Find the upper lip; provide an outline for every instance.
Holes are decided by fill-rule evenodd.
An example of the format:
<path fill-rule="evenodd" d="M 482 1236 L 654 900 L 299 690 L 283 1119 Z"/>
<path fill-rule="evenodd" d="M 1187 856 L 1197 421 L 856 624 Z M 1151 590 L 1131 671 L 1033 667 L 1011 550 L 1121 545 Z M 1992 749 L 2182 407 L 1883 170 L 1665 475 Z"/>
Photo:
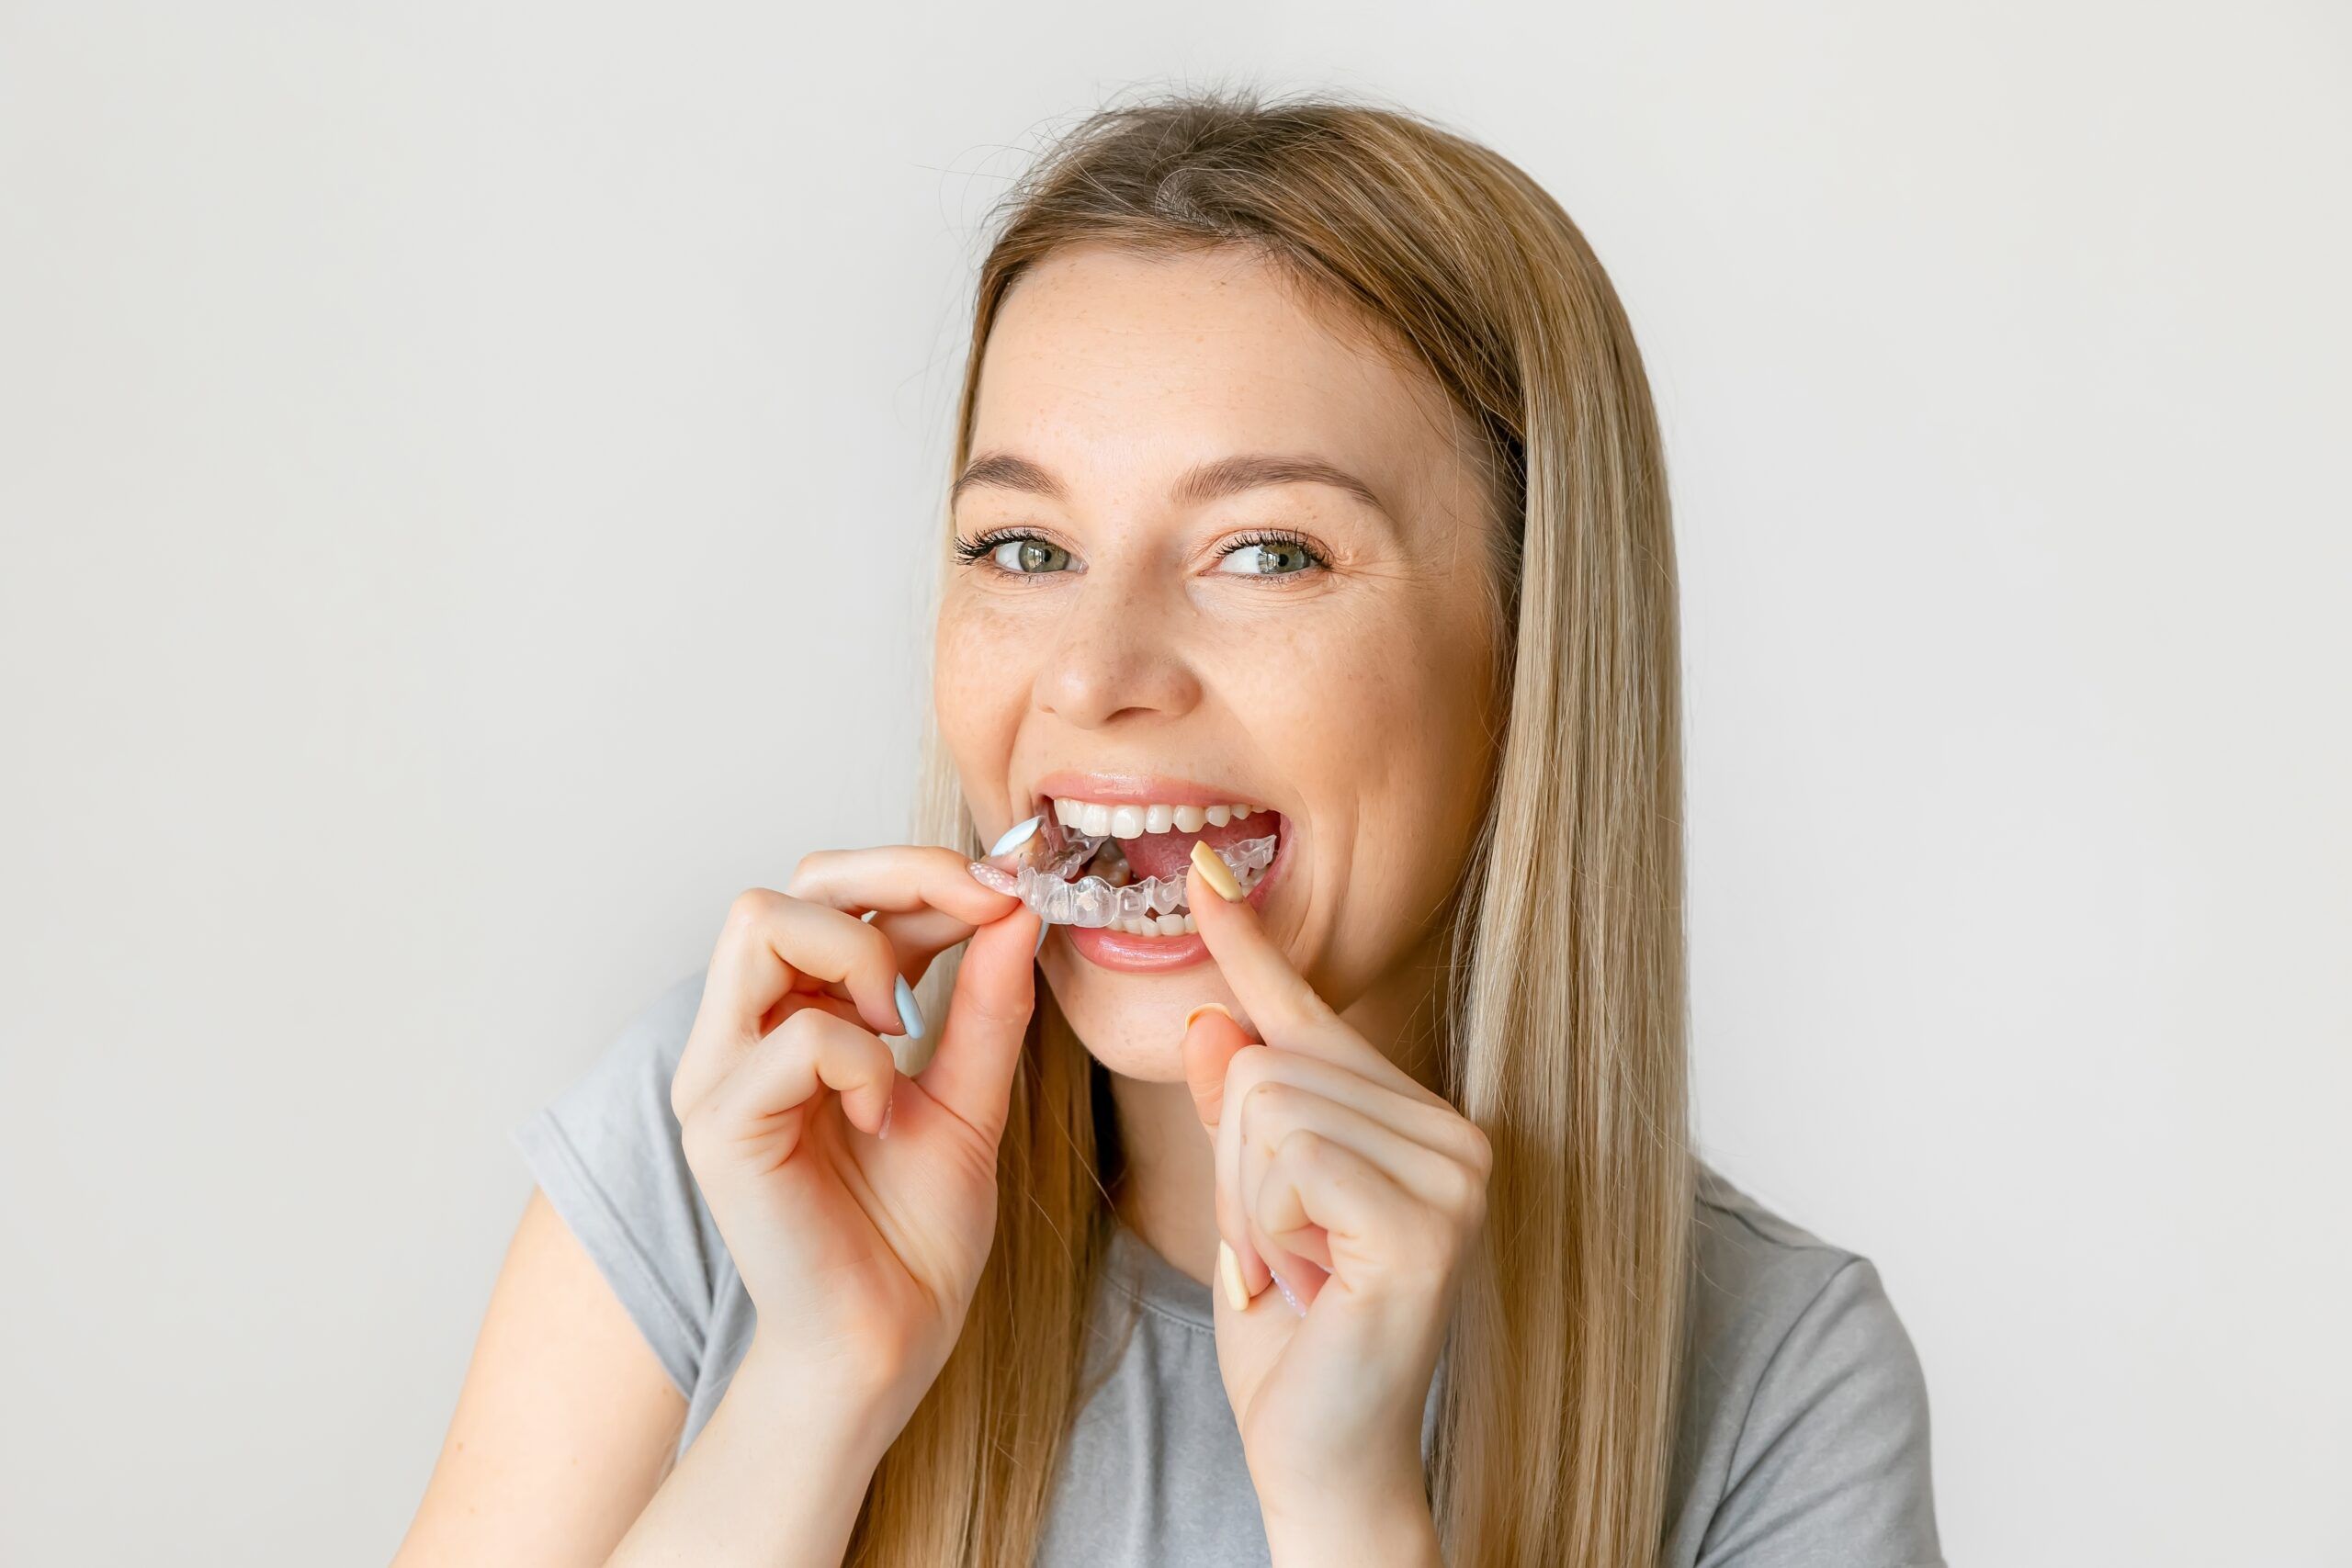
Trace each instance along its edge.
<path fill-rule="evenodd" d="M 1273 809 L 1263 795 L 1174 777 L 1135 773 L 1060 770 L 1042 776 L 1030 786 L 1031 795 L 1115 804 L 1194 806 L 1245 805 Z"/>

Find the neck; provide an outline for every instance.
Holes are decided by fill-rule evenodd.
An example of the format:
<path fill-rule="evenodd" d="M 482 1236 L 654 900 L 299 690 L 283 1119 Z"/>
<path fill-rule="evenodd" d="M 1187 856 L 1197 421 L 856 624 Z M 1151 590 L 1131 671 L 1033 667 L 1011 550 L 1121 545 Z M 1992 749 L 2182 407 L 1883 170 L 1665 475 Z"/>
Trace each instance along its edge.
<path fill-rule="evenodd" d="M 1216 1224 L 1213 1148 L 1185 1081 L 1154 1082 L 1113 1074 L 1109 1078 L 1125 1167 L 1113 1197 L 1118 1217 L 1178 1269 L 1205 1285 L 1213 1280 L 1218 1235 Z M 1341 1020 L 1433 1091 L 1439 1093 L 1435 1021 L 1438 969 L 1427 953 L 1420 953 L 1342 1011 Z"/>

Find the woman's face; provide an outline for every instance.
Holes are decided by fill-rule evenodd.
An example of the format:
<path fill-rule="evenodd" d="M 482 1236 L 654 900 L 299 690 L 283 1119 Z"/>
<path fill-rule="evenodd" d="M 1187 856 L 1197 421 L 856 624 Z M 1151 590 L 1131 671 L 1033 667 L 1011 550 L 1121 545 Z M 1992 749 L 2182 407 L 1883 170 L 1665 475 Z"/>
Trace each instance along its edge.
<path fill-rule="evenodd" d="M 1040 795 L 1080 819 L 1102 807 L 1132 876 L 1182 874 L 1193 838 L 1221 844 L 1274 832 L 1277 854 L 1251 895 L 1270 932 L 1328 1001 L 1365 1020 L 1426 994 L 1444 910 L 1474 838 L 1497 745 L 1487 480 L 1474 434 L 1431 379 L 1406 370 L 1327 309 L 1312 309 L 1261 260 L 1236 249 L 1154 258 L 1092 245 L 1057 252 L 1011 289 L 986 346 L 968 463 L 954 505 L 957 538 L 974 558 L 956 567 L 935 632 L 936 714 L 984 842 L 1031 814 Z M 1241 1012 L 1197 937 L 1054 927 L 1040 961 L 1058 1004 L 1090 1050 L 1114 1070 L 1143 1080 L 1180 1081 L 1183 1015 L 1204 1000 Z M 1261 809 L 1217 827 L 1232 805 Z"/>

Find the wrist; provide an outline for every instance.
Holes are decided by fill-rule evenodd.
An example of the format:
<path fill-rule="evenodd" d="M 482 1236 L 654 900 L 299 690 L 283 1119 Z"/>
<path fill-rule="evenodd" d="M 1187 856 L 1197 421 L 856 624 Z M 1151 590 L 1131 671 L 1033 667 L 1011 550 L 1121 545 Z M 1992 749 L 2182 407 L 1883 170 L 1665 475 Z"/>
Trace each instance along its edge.
<path fill-rule="evenodd" d="M 1273 1568 L 1344 1562 L 1355 1568 L 1421 1567 L 1442 1563 L 1437 1531 L 1423 1474 L 1417 1464 L 1410 1472 L 1385 1476 L 1369 1470 L 1357 1472 L 1346 1486 L 1317 1485 L 1259 1493 Z"/>
<path fill-rule="evenodd" d="M 1417 1489 L 1396 1488 L 1372 1497 L 1331 1498 L 1312 1508 L 1267 1512 L 1264 1519 L 1272 1568 L 1307 1568 L 1311 1565 L 1345 1562 L 1352 1568 L 1441 1568 L 1443 1562 L 1432 1511 L 1425 1495 Z"/>
<path fill-rule="evenodd" d="M 903 1422 L 880 1390 L 783 1347 L 762 1347 L 754 1337 L 705 1427 L 653 1495 L 609 1561 L 615 1567 L 691 1562 L 716 1567 L 738 1564 L 817 1568 L 841 1563 L 876 1470 Z"/>
<path fill-rule="evenodd" d="M 812 1359 L 797 1348 L 763 1342 L 755 1334 L 729 1382 L 720 1404 L 740 1428 L 779 1431 L 800 1454 L 825 1454 L 844 1480 L 854 1471 L 860 1479 L 868 1476 L 904 1426 L 921 1394 L 906 1399 L 891 1378 L 878 1371 Z"/>

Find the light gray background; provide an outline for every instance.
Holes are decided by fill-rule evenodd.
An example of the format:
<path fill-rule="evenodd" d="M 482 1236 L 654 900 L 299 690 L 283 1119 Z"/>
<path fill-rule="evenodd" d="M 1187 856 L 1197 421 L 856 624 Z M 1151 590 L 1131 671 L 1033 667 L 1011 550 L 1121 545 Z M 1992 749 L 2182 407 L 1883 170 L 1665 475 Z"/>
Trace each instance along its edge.
<path fill-rule="evenodd" d="M 782 879 L 803 850 L 898 837 L 913 762 L 922 592 L 978 219 L 1042 130 L 1136 80 L 1360 86 L 1446 118 L 1521 162 L 1577 217 L 1623 288 L 1661 395 L 1679 504 L 1687 640 L 1699 1122 L 1711 1156 L 1790 1215 L 1877 1258 L 1928 1369 L 1943 1528 L 1955 1563 L 2345 1563 L 2352 1451 L 2342 1153 L 2352 1088 L 2346 475 L 2352 28 L 2336 5 L 1876 5 L 855 7 L 846 19 L 782 6 L 0 6 L 0 930 L 5 1289 L 0 1291 L 0 1557 L 13 1562 L 371 1562 L 389 1554 L 426 1477 L 526 1178 L 503 1136 L 662 985 L 700 965 L 733 893 Z"/>

